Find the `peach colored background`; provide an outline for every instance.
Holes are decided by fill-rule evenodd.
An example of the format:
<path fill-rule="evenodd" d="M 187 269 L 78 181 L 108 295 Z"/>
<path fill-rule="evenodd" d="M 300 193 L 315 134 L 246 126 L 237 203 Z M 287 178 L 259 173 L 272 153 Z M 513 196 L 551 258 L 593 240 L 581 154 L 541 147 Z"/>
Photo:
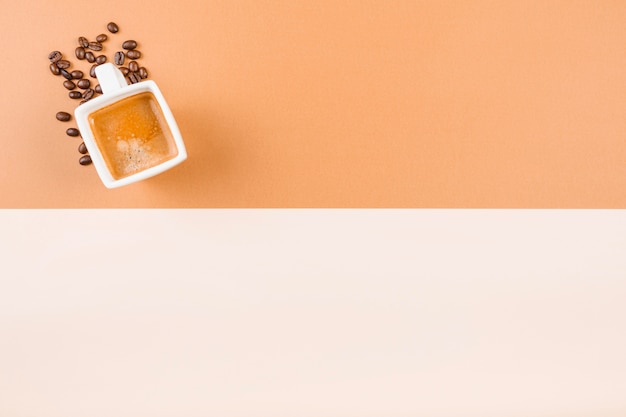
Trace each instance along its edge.
<path fill-rule="evenodd" d="M 488 0 L 372 1 L 185 0 L 60 2 L 3 0 L 0 18 L 2 69 L 0 106 L 2 150 L 0 157 L 0 207 L 564 207 L 626 207 L 626 2 L 619 0 L 575 1 L 571 0 L 495 1 Z M 112 19 L 122 27 L 116 42 L 131 38 L 139 40 L 144 63 L 168 99 L 186 141 L 190 157 L 185 164 L 157 178 L 118 190 L 105 190 L 92 167 L 78 166 L 77 139 L 67 137 L 54 116 L 58 110 L 73 110 L 60 79 L 49 74 L 47 53 L 54 48 L 71 55 L 78 36 L 96 37 Z M 113 40 L 107 44 L 109 55 L 115 51 Z"/>
<path fill-rule="evenodd" d="M 0 417 L 10 417 L 620 417 L 626 416 L 626 302 L 626 211 L 622 210 L 208 210 L 0 210 Z"/>

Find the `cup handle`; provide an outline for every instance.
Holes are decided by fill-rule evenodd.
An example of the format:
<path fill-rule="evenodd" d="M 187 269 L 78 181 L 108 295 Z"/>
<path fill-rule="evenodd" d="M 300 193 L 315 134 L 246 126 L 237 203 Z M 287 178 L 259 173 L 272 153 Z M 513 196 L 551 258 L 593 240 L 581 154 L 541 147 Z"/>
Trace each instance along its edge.
<path fill-rule="evenodd" d="M 129 85 L 120 70 L 115 67 L 112 63 L 103 63 L 105 64 L 99 65 L 95 68 L 96 76 L 101 87 L 103 95 L 113 92 Z"/>

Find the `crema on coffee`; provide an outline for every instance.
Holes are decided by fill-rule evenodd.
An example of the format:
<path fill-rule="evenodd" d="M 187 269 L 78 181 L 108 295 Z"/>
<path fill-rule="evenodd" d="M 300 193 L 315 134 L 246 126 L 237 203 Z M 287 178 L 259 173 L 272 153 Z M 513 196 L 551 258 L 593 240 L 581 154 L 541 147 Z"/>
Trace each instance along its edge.
<path fill-rule="evenodd" d="M 144 92 L 123 99 L 90 114 L 88 118 L 94 138 L 100 149 L 107 167 L 115 180 L 121 179 L 160 164 L 177 156 L 178 152 L 174 139 L 157 100 L 151 92 Z"/>

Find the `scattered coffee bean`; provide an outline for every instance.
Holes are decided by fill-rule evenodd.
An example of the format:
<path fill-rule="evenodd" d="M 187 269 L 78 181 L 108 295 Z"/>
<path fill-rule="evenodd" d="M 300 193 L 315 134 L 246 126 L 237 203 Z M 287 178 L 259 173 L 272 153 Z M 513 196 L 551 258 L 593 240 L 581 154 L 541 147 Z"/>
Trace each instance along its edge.
<path fill-rule="evenodd" d="M 60 69 L 60 72 L 62 76 L 68 80 L 72 80 L 73 78 L 71 74 L 71 73 L 64 69 Z"/>
<path fill-rule="evenodd" d="M 85 155 L 81 157 L 80 156 L 79 163 L 84 166 L 89 165 L 92 163 L 92 160 L 90 156 L 89 155 Z"/>
<path fill-rule="evenodd" d="M 58 75 L 60 74 L 60 70 L 55 63 L 51 63 L 50 66 L 50 70 L 54 75 Z"/>
<path fill-rule="evenodd" d="M 98 42 L 89 42 L 87 47 L 93 51 L 101 51 L 103 48 L 102 44 L 101 44 Z"/>
<path fill-rule="evenodd" d="M 53 63 L 55 63 L 63 58 L 61 52 L 57 51 L 52 51 L 48 56 L 49 60 Z"/>
<path fill-rule="evenodd" d="M 139 59 L 141 56 L 141 52 L 137 50 L 131 50 L 127 52 L 127 55 L 129 59 Z"/>
<path fill-rule="evenodd" d="M 70 60 L 64 59 L 61 51 L 51 51 L 48 56 L 50 63 L 50 71 L 55 75 L 61 75 L 66 79 L 63 83 L 64 87 L 69 90 L 68 95 L 71 99 L 80 100 L 80 106 L 99 94 L 103 94 L 101 85 L 97 84 L 92 88 L 92 82 L 88 79 L 84 78 L 85 74 L 79 70 L 69 71 L 71 64 Z M 138 43 L 134 40 L 127 40 L 122 43 L 123 49 L 115 53 L 113 58 L 114 62 L 130 84 L 135 84 L 148 77 L 148 72 L 146 68 L 140 66 L 136 61 L 142 57 L 142 53 L 137 49 Z M 93 51 L 100 51 L 104 49 L 103 42 L 108 41 L 108 34 L 102 33 L 90 42 L 87 38 L 82 36 L 78 38 L 79 46 L 75 48 L 75 55 L 78 60 L 86 60 L 92 65 L 88 74 L 93 78 L 97 78 L 96 67 L 107 62 L 107 56 L 103 54 L 96 56 Z M 81 165 L 92 165 L 92 160 L 88 153 L 87 145 L 83 142 L 78 146 L 78 151 L 82 156 L 78 159 Z M 56 119 L 65 122 L 72 120 L 72 115 L 67 112 L 57 112 Z M 115 22 L 109 22 L 106 29 L 111 33 L 116 33 L 120 30 Z M 73 137 L 80 136 L 80 131 L 76 128 L 67 128 L 66 134 Z M 77 91 L 76 86 L 85 91 Z M 127 61 L 127 67 L 123 66 Z"/>
<path fill-rule="evenodd" d="M 107 28 L 109 32 L 113 33 L 117 33 L 119 30 L 119 28 L 117 24 L 113 22 L 111 22 L 107 24 Z"/>
<path fill-rule="evenodd" d="M 86 100 L 90 100 L 94 95 L 94 90 L 90 88 L 89 88 L 83 92 L 83 99 Z"/>
<path fill-rule="evenodd" d="M 82 60 L 85 58 L 85 50 L 82 46 L 78 46 L 75 50 L 75 55 L 77 59 Z"/>
<path fill-rule="evenodd" d="M 124 52 L 120 51 L 119 51 L 115 53 L 114 58 L 114 63 L 119 66 L 123 65 L 124 64 L 125 56 Z"/>
<path fill-rule="evenodd" d="M 80 79 L 77 84 L 78 87 L 82 89 L 87 89 L 90 87 L 91 83 L 89 79 Z"/>
<path fill-rule="evenodd" d="M 74 128 L 69 128 L 66 130 L 66 134 L 69 136 L 76 137 L 80 135 L 80 133 L 78 129 Z"/>
<path fill-rule="evenodd" d="M 122 48 L 128 50 L 132 50 L 136 48 L 137 46 L 137 42 L 133 40 L 128 40 L 124 42 L 123 41 Z"/>
<path fill-rule="evenodd" d="M 71 119 L 71 115 L 69 113 L 60 111 L 62 112 L 57 112 L 56 115 L 57 120 L 64 122 L 66 122 L 70 120 Z"/>

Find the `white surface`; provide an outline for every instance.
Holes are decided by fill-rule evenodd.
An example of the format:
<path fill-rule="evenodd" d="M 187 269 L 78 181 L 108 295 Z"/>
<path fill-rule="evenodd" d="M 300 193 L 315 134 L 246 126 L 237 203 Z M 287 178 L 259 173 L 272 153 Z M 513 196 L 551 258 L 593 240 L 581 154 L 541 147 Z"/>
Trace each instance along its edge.
<path fill-rule="evenodd" d="M 410 210 L 116 210 L 49 211 L 0 211 L 2 268 L 0 282 L 0 417 L 220 416 L 418 416 L 610 417 L 626 415 L 626 211 Z"/>

